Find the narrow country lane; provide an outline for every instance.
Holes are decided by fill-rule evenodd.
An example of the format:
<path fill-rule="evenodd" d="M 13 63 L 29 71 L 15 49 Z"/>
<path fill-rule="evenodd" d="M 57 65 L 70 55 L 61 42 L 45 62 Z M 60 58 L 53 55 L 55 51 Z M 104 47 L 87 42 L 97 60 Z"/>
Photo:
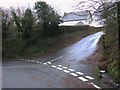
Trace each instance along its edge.
<path fill-rule="evenodd" d="M 80 63 L 81 60 L 84 60 L 90 56 L 95 52 L 97 48 L 97 44 L 100 38 L 104 33 L 102 31 L 97 33 L 96 33 L 84 38 L 81 40 L 71 45 L 60 50 L 54 52 L 50 54 L 45 55 L 41 57 L 36 57 L 29 59 L 21 59 L 16 61 L 3 63 L 2 74 L 3 78 L 2 83 L 3 88 L 98 88 L 98 89 L 102 88 L 102 87 L 99 81 L 92 72 L 93 70 L 92 66 L 83 64 Z"/>

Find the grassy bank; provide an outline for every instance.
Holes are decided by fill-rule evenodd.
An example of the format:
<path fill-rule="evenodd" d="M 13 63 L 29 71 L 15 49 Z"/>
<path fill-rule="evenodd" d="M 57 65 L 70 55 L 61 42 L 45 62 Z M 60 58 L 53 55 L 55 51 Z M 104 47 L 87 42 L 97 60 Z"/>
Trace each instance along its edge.
<path fill-rule="evenodd" d="M 20 58 L 20 57 L 24 58 L 31 57 L 35 56 L 42 55 L 52 52 L 58 49 L 62 48 L 78 41 L 84 37 L 96 32 L 100 31 L 100 29 L 96 28 L 89 28 L 89 30 L 83 30 L 70 33 L 66 33 L 58 35 L 59 36 L 49 37 L 39 37 L 39 38 L 36 43 L 37 44 L 26 46 L 26 42 L 28 41 L 23 40 L 19 37 L 17 37 L 13 35 L 9 36 L 9 38 L 7 42 L 6 44 L 5 42 L 5 46 L 3 42 L 3 46 L 7 48 L 4 48 L 3 53 L 4 58 Z M 4 53 L 4 51 L 9 52 L 8 55 L 7 57 L 7 53 Z"/>
<path fill-rule="evenodd" d="M 105 35 L 104 40 L 102 37 L 99 43 L 100 49 L 100 63 L 101 61 L 100 65 L 100 69 L 106 70 L 111 77 L 113 78 L 116 83 L 120 83 L 120 79 L 119 79 L 120 77 L 118 64 L 119 62 L 119 56 L 118 41 L 118 35 L 117 26 L 114 25 L 113 27 L 112 25 L 110 26 L 105 28 Z"/>

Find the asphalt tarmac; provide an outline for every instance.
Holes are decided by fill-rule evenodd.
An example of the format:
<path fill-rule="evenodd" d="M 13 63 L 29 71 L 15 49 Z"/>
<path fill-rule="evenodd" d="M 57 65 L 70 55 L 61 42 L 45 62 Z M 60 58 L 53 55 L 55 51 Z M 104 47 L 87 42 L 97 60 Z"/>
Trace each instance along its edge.
<path fill-rule="evenodd" d="M 79 62 L 82 60 L 84 60 L 90 56 L 95 52 L 97 48 L 97 44 L 100 38 L 104 33 L 102 31 L 97 33 L 96 33 L 86 37 L 79 41 L 71 45 L 59 50 L 49 54 L 39 57 L 35 57 L 28 59 L 22 58 L 18 60 L 14 61 L 6 62 L 3 63 L 2 72 L 2 87 L 5 88 L 95 88 L 99 89 L 102 88 L 102 85 L 93 73 L 93 66 L 82 64 Z"/>

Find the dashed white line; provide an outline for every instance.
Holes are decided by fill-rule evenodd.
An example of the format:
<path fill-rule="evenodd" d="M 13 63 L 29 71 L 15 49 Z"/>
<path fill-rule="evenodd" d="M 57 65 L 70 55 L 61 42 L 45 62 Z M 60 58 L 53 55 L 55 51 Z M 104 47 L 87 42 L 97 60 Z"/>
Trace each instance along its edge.
<path fill-rule="evenodd" d="M 56 68 L 56 66 L 54 65 L 51 66 L 54 68 Z"/>
<path fill-rule="evenodd" d="M 65 69 L 69 68 L 64 66 L 61 68 Z"/>
<path fill-rule="evenodd" d="M 47 65 L 47 63 L 42 63 L 45 65 Z"/>
<path fill-rule="evenodd" d="M 36 62 L 33 60 L 31 60 L 31 62 Z"/>
<path fill-rule="evenodd" d="M 41 64 L 41 62 L 38 63 Z"/>
<path fill-rule="evenodd" d="M 36 61 L 36 63 L 39 63 L 39 61 Z"/>
<path fill-rule="evenodd" d="M 49 64 L 51 64 L 51 62 L 46 62 Z"/>
<path fill-rule="evenodd" d="M 62 65 L 57 65 L 57 66 L 54 65 L 52 65 L 52 67 L 58 69 L 58 70 L 63 70 L 63 72 L 65 72 L 65 73 L 69 73 L 70 71 L 76 71 L 74 69 L 63 70 L 63 69 L 67 69 L 68 67 L 62 66 Z M 87 79 L 83 78 L 83 77 L 78 77 L 78 79 L 79 79 L 85 82 L 88 81 L 88 79 L 92 80 L 92 79 L 94 79 L 93 77 L 90 76 L 85 76 Z M 82 72 L 70 73 L 72 76 L 75 76 L 75 77 L 78 76 L 77 74 L 79 74 L 79 75 L 85 75 Z M 20 60 L 24 60 L 24 61 L 31 61 L 31 62 L 42 63 L 43 62 L 35 61 L 35 60 L 26 60 L 26 59 L 20 59 Z M 93 83 L 88 83 L 92 85 L 96 88 L 98 89 L 102 89 L 98 86 Z M 51 62 L 43 63 L 44 65 L 51 64 Z M 53 60 L 56 60 L 63 57 L 63 56 L 61 56 Z M 58 68 L 57 66 L 59 66 Z M 62 67 L 60 68 L 60 67 Z M 68 70 L 70 70 L 68 71 Z"/>
<path fill-rule="evenodd" d="M 80 75 L 85 75 L 81 72 L 75 72 Z"/>
<path fill-rule="evenodd" d="M 94 78 L 90 76 L 84 76 L 87 78 L 91 80 L 95 79 Z"/>
<path fill-rule="evenodd" d="M 93 83 L 89 83 L 92 85 L 96 88 L 101 89 L 101 88 Z"/>
<path fill-rule="evenodd" d="M 62 70 L 66 73 L 69 73 L 71 71 L 66 70 Z"/>
<path fill-rule="evenodd" d="M 69 73 L 73 76 L 78 76 L 78 75 L 74 73 Z"/>
<path fill-rule="evenodd" d="M 79 77 L 77 78 L 85 82 L 85 81 L 89 81 L 88 80 L 82 77 Z"/>
<path fill-rule="evenodd" d="M 57 65 L 60 67 L 62 67 L 62 65 Z"/>
<path fill-rule="evenodd" d="M 76 70 L 70 69 L 67 70 L 71 71 L 75 71 Z"/>
<path fill-rule="evenodd" d="M 58 67 L 55 69 L 62 70 L 64 69 Z"/>

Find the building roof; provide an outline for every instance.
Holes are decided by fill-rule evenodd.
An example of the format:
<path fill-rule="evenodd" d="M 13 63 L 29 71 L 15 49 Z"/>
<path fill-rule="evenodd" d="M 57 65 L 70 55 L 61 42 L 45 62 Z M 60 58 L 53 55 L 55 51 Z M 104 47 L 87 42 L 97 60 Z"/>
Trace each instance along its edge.
<path fill-rule="evenodd" d="M 87 19 L 90 14 L 90 12 L 88 11 L 82 11 L 78 12 L 74 12 L 66 13 L 65 14 L 62 19 L 64 22 L 69 21 L 77 21 L 80 20 L 78 21 L 83 20 L 87 20 Z"/>

